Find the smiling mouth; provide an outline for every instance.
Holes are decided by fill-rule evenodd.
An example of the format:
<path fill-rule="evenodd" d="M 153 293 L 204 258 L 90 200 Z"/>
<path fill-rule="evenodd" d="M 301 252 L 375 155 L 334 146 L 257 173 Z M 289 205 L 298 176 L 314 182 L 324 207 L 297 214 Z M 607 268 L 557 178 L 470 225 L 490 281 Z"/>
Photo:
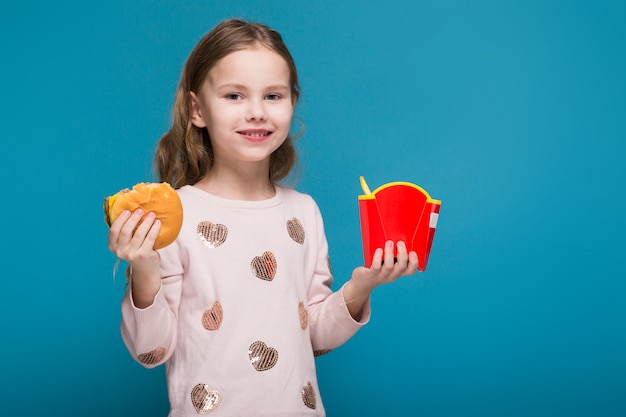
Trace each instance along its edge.
<path fill-rule="evenodd" d="M 254 138 L 262 138 L 268 136 L 273 132 L 269 131 L 240 131 L 239 134 L 249 137 Z"/>

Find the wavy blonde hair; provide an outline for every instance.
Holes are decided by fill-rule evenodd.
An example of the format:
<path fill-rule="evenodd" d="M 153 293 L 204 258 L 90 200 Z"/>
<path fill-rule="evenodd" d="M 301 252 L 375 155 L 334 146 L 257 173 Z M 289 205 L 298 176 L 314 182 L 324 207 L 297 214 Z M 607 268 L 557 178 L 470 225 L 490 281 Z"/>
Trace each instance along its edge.
<path fill-rule="evenodd" d="M 154 158 L 154 165 L 160 180 L 169 183 L 175 188 L 194 184 L 203 178 L 211 168 L 214 162 L 213 148 L 207 129 L 194 126 L 191 121 L 191 101 L 190 93 L 199 91 L 209 72 L 218 61 L 231 53 L 257 45 L 261 45 L 275 52 L 285 59 L 290 73 L 290 85 L 293 104 L 296 104 L 300 95 L 297 72 L 294 60 L 279 33 L 265 25 L 238 19 L 230 19 L 222 22 L 202 38 L 190 53 L 183 68 L 174 101 L 172 127 L 159 139 Z M 289 135 L 281 146 L 270 155 L 269 179 L 275 184 L 287 177 L 296 164 L 297 156 L 294 144 L 295 136 Z"/>

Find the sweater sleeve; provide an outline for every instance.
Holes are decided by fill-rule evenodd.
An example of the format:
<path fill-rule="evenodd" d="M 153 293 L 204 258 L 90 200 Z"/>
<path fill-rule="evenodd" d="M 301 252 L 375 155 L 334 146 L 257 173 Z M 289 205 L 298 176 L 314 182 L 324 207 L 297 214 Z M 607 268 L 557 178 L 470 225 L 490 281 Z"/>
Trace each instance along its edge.
<path fill-rule="evenodd" d="M 331 287 L 333 280 L 330 264 L 328 245 L 324 229 L 323 220 L 319 208 L 315 204 L 315 217 L 317 246 L 313 252 L 315 259 L 315 266 L 313 275 L 308 292 L 310 334 L 314 351 L 332 350 L 346 342 L 363 326 L 368 322 L 371 314 L 369 298 L 364 307 L 359 321 L 354 320 L 350 314 L 343 296 L 343 287 L 338 291 L 332 292 Z"/>
<path fill-rule="evenodd" d="M 132 357 L 146 368 L 153 368 L 165 362 L 172 354 L 176 346 L 177 334 L 177 318 L 182 286 L 182 274 L 183 268 L 176 243 L 175 243 L 159 251 L 161 258 L 161 287 L 152 304 L 144 309 L 137 308 L 134 304 L 130 287 L 122 301 L 122 315 L 121 332 L 123 340 Z"/>

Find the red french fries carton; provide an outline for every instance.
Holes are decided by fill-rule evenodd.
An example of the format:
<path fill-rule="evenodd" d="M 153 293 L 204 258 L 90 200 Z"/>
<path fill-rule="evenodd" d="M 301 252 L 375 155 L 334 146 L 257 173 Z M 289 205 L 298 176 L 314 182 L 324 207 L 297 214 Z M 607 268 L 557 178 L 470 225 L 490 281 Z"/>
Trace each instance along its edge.
<path fill-rule="evenodd" d="M 371 192 L 363 177 L 359 177 L 364 194 L 358 197 L 364 259 L 365 267 L 370 267 L 374 253 L 377 248 L 383 248 L 386 241 L 391 240 L 395 242 L 401 240 L 405 242 L 408 251 L 415 251 L 418 256 L 418 271 L 425 271 L 430 253 L 440 210 L 441 201 L 433 199 L 424 189 L 414 184 L 406 182 L 392 182 L 383 185 Z"/>

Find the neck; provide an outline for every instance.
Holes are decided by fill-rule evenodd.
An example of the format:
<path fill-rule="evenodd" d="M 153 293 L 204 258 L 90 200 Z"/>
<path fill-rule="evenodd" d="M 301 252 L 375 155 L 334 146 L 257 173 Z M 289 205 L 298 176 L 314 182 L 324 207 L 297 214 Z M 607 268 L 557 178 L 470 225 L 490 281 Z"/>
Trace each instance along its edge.
<path fill-rule="evenodd" d="M 275 189 L 273 184 L 269 179 L 268 169 L 265 167 L 259 169 L 258 165 L 248 169 L 241 169 L 241 165 L 235 169 L 230 169 L 228 165 L 220 164 L 214 164 L 207 174 L 195 186 L 216 196 L 227 199 L 255 201 L 269 199 L 275 195 Z"/>

